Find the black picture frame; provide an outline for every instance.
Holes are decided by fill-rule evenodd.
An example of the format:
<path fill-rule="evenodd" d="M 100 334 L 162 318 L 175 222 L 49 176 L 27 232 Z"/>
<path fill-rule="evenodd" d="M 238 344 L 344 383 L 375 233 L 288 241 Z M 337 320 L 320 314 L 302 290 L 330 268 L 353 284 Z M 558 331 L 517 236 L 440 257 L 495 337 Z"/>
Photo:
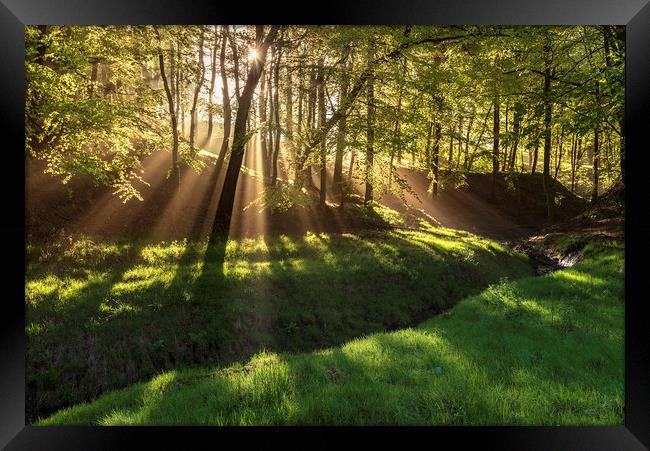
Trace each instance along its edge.
<path fill-rule="evenodd" d="M 272 442 L 311 448 L 328 443 L 330 447 L 349 444 L 349 437 L 357 436 L 367 445 L 416 446 L 415 435 L 431 446 L 440 446 L 445 442 L 460 446 L 470 443 L 507 449 L 647 449 L 650 445 L 650 358 L 648 330 L 645 326 L 644 256 L 648 251 L 650 225 L 645 218 L 645 204 L 647 197 L 643 170 L 650 162 L 650 150 L 643 140 L 650 96 L 650 0 L 581 0 L 423 1 L 419 0 L 331 1 L 320 4 L 322 11 L 316 12 L 313 5 L 283 6 L 276 3 L 195 1 L 173 2 L 169 0 L 0 0 L 0 126 L 3 130 L 0 141 L 3 173 L 0 180 L 4 212 L 0 224 L 6 270 L 2 271 L 2 311 L 0 325 L 0 445 L 12 449 L 121 449 L 145 445 L 152 448 L 191 447 L 200 440 L 212 447 L 225 444 L 224 437 L 236 434 L 238 443 L 268 445 Z M 250 24 L 527 24 L 606 24 L 626 26 L 626 148 L 631 150 L 626 159 L 626 216 L 625 229 L 626 245 L 625 304 L 625 425 L 606 427 L 460 427 L 410 428 L 155 428 L 47 427 L 25 426 L 25 356 L 24 279 L 20 275 L 25 253 L 25 197 L 16 188 L 25 175 L 17 169 L 24 166 L 24 26 L 42 24 L 205 24 L 211 23 Z M 295 440 L 295 430 L 308 434 L 303 438 Z M 332 432 L 343 434 L 339 439 Z"/>

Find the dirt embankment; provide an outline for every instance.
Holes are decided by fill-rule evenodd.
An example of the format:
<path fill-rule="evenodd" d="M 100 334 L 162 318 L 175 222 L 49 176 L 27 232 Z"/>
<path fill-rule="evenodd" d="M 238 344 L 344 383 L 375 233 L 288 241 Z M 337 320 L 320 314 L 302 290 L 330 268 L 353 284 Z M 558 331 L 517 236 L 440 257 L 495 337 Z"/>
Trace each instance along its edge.
<path fill-rule="evenodd" d="M 544 228 L 537 234 L 512 244 L 514 248 L 529 255 L 533 264 L 537 269 L 541 273 L 572 266 L 580 260 L 587 245 L 594 243 L 601 243 L 621 247 L 625 246 L 624 222 L 625 214 L 625 192 L 623 184 L 616 184 L 600 196 L 598 200 L 576 215 L 560 222 Z"/>

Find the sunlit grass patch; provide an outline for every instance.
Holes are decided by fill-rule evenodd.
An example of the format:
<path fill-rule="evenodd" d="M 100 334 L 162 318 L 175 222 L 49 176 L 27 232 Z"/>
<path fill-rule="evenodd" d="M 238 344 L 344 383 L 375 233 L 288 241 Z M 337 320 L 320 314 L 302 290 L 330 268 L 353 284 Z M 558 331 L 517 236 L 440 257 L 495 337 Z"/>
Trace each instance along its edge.
<path fill-rule="evenodd" d="M 469 297 L 450 311 L 427 320 L 419 326 L 388 333 L 376 333 L 350 340 L 347 344 L 305 354 L 283 354 L 262 351 L 243 364 L 172 371 L 126 389 L 108 393 L 91 403 L 60 411 L 41 424 L 205 424 L 222 425 L 245 424 L 621 424 L 623 417 L 623 299 L 622 250 L 592 247 L 585 251 L 586 259 L 573 268 L 536 278 L 503 277 L 475 296 Z M 308 336 L 307 323 L 298 320 L 293 328 L 284 323 L 283 334 Z M 324 308 L 321 299 L 305 295 L 295 313 L 306 314 L 305 305 Z M 372 242 L 369 253 L 388 252 L 387 248 Z M 332 316 L 327 309 L 311 317 L 316 320 Z M 283 285 L 272 273 L 267 275 L 267 283 Z M 299 283 L 291 283 L 292 291 L 307 289 Z M 593 283 L 595 276 L 606 281 L 605 287 Z M 289 304 L 279 303 L 277 307 L 294 305 L 296 298 L 289 297 Z M 318 293 L 318 286 L 313 279 L 307 285 Z M 329 285 L 340 279 L 330 272 Z M 259 289 L 246 291 L 249 301 Z M 302 259 L 308 267 L 316 263 Z"/>
<path fill-rule="evenodd" d="M 335 346 L 365 334 L 411 326 L 415 321 L 453 306 L 459 299 L 506 276 L 515 279 L 532 273 L 525 257 L 478 237 L 438 228 L 433 233 L 398 230 L 351 235 L 309 233 L 302 237 L 260 237 L 227 242 L 223 248 L 209 248 L 205 242 L 96 242 L 73 246 L 78 259 L 66 258 L 66 245 L 32 246 L 28 260 L 26 287 L 28 346 L 28 399 L 37 412 L 89 399 L 106 390 L 130 384 L 172 368 L 232 362 L 261 350 L 297 352 Z M 209 417 L 227 425 L 253 420 L 278 422 L 278 413 L 256 413 L 252 409 L 235 418 L 227 415 Z M 291 411 L 292 418 L 301 416 L 300 406 L 286 400 L 278 404 Z M 127 419 L 122 408 L 104 423 Z M 351 370 L 339 374 L 335 364 L 329 377 L 340 380 Z M 127 421 L 145 421 L 144 411 Z"/>

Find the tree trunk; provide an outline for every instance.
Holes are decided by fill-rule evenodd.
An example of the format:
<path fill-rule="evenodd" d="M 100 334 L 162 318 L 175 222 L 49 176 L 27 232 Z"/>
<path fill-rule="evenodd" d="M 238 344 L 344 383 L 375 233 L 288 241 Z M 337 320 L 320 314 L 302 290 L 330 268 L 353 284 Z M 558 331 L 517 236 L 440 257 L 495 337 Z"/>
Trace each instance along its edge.
<path fill-rule="evenodd" d="M 432 140 L 433 122 L 429 121 L 427 124 L 427 135 L 424 154 L 425 156 L 425 164 L 427 169 L 431 171 L 431 148 Z"/>
<path fill-rule="evenodd" d="M 470 138 L 471 130 L 475 120 L 475 112 L 474 112 L 470 115 L 470 119 L 469 121 L 467 130 L 466 137 L 464 156 L 465 159 L 463 167 L 467 170 L 467 166 L 469 158 L 469 150 Z"/>
<path fill-rule="evenodd" d="M 279 30 L 278 26 L 272 26 L 267 36 L 263 39 L 263 26 L 259 25 L 256 28 L 256 47 L 257 57 L 251 64 L 243 91 L 239 99 L 234 131 L 234 136 L 230 160 L 227 170 L 211 234 L 212 237 L 227 236 L 230 226 L 238 178 L 242 164 L 245 146 L 249 138 L 247 133 L 246 126 L 253 95 L 263 71 L 269 45 L 273 42 Z"/>
<path fill-rule="evenodd" d="M 463 115 L 459 115 L 458 134 L 458 150 L 457 155 L 456 170 L 460 169 L 460 164 L 462 152 L 462 135 L 463 119 Z"/>
<path fill-rule="evenodd" d="M 493 129 L 493 138 L 492 169 L 492 176 L 491 197 L 492 201 L 496 200 L 496 184 L 499 168 L 499 132 L 500 126 L 499 122 L 500 118 L 499 106 L 499 97 L 497 94 L 494 99 Z"/>
<path fill-rule="evenodd" d="M 551 136 L 552 107 L 550 95 L 551 71 L 551 50 L 550 37 L 547 33 L 546 38 L 546 42 L 544 46 L 544 64 L 545 68 L 544 75 L 544 87 L 543 91 L 544 103 L 544 125 L 545 129 L 544 140 L 543 175 L 543 185 L 546 198 L 547 210 L 547 216 L 551 223 L 554 219 L 554 208 L 555 204 L 553 187 L 550 176 Z"/>
<path fill-rule="evenodd" d="M 301 138 L 304 112 L 303 104 L 304 92 L 304 72 L 302 64 L 299 69 L 298 103 L 297 132 L 299 137 Z M 303 166 L 302 154 L 303 150 L 301 148 L 296 151 L 295 160 L 295 169 L 294 186 L 298 187 L 302 186 L 303 180 L 302 180 L 304 171 Z"/>
<path fill-rule="evenodd" d="M 448 171 L 450 175 L 452 171 L 453 158 L 454 138 L 454 127 L 451 122 L 454 119 L 452 118 L 449 124 L 449 135 L 450 141 L 449 145 L 448 166 Z"/>
<path fill-rule="evenodd" d="M 351 184 L 354 168 L 356 152 L 353 148 L 351 152 L 350 164 L 348 168 L 348 184 Z"/>
<path fill-rule="evenodd" d="M 321 59 L 318 64 L 317 80 L 318 92 L 319 122 L 319 126 L 321 127 L 325 124 L 326 118 L 325 93 L 324 72 L 323 67 L 324 61 Z M 326 195 L 327 187 L 326 183 L 327 179 L 326 156 L 326 139 L 323 139 L 321 143 L 320 156 L 320 191 L 319 202 L 321 207 L 324 208 L 326 204 Z"/>
<path fill-rule="evenodd" d="M 180 44 L 177 44 L 177 58 L 175 84 L 175 113 L 177 121 L 180 113 L 181 89 L 182 65 L 181 53 L 181 49 Z"/>
<path fill-rule="evenodd" d="M 516 102 L 514 106 L 513 129 L 513 138 L 514 142 L 513 143 L 509 161 L 509 167 L 511 171 L 514 170 L 518 144 L 519 140 L 520 131 L 521 119 L 523 115 L 523 107 L 520 102 Z"/>
<path fill-rule="evenodd" d="M 233 36 L 234 32 L 234 26 L 233 29 L 233 33 L 227 32 L 227 35 L 233 56 L 234 77 L 235 87 L 235 93 L 238 104 L 240 99 L 241 94 L 240 89 L 240 80 L 239 59 L 238 52 L 235 40 Z"/>
<path fill-rule="evenodd" d="M 373 175 L 374 143 L 374 124 L 375 110 L 374 87 L 374 73 L 368 76 L 367 85 L 367 120 L 366 135 L 367 139 L 366 152 L 365 190 L 364 205 L 368 206 L 373 199 Z M 368 60 L 374 59 L 375 47 L 375 43 L 371 40 L 368 47 Z"/>
<path fill-rule="evenodd" d="M 218 33 L 218 28 L 215 24 L 214 29 L 214 44 L 211 55 L 211 75 L 210 86 L 208 94 L 208 103 L 209 107 L 208 116 L 208 126 L 206 144 L 210 140 L 213 130 L 213 113 L 212 100 L 213 96 L 216 77 L 215 70 L 216 72 L 216 56 L 218 49 L 219 44 Z"/>
<path fill-rule="evenodd" d="M 273 128 L 274 134 L 272 164 L 271 185 L 275 185 L 278 174 L 278 161 L 280 146 L 280 119 L 279 96 L 279 72 L 282 53 L 281 52 L 281 48 L 278 48 L 277 60 L 275 62 L 273 75 L 274 83 L 273 107 L 274 115 L 274 124 Z"/>
<path fill-rule="evenodd" d="M 578 165 L 580 161 L 580 157 L 582 145 L 582 138 L 576 137 L 573 155 L 571 163 L 571 193 L 575 192 L 576 184 L 576 174 L 578 171 Z"/>
<path fill-rule="evenodd" d="M 286 126 L 285 124 L 286 132 L 286 136 L 291 140 L 293 133 L 293 85 L 291 69 L 287 68 L 286 73 L 286 85 L 287 83 L 286 92 Z"/>
<path fill-rule="evenodd" d="M 432 153 L 433 179 L 433 196 L 437 197 L 439 189 L 439 162 L 440 146 L 442 131 L 442 127 L 439 121 L 436 125 L 435 135 L 436 135 Z"/>
<path fill-rule="evenodd" d="M 258 103 L 259 129 L 261 153 L 263 159 L 266 160 L 268 152 L 268 125 L 267 108 L 268 90 L 266 86 L 266 82 L 268 71 L 261 76 L 259 88 Z M 266 164 L 263 164 L 263 175 L 266 183 L 267 176 Z"/>
<path fill-rule="evenodd" d="M 619 122 L 619 126 L 621 134 L 620 137 L 620 165 L 621 181 L 624 185 L 625 181 L 625 147 L 626 143 L 625 132 L 625 120 L 621 119 Z"/>
<path fill-rule="evenodd" d="M 400 86 L 399 88 L 396 109 L 396 113 L 393 137 L 393 150 L 391 154 L 391 158 L 389 170 L 389 177 L 388 186 L 391 186 L 393 170 L 393 158 L 396 152 L 400 157 L 402 152 L 401 137 L 401 118 L 402 100 L 404 88 L 404 81 L 407 69 L 407 61 L 405 57 L 402 61 L 402 69 Z"/>
<path fill-rule="evenodd" d="M 312 68 L 310 72 L 308 97 L 307 114 L 307 128 L 310 135 L 314 133 L 317 127 L 316 124 L 316 113 L 317 91 L 316 71 Z M 308 161 L 304 168 L 304 176 L 307 187 L 314 188 L 312 176 L 312 164 Z M 313 149 L 306 148 L 303 157 L 305 160 L 309 159 L 309 155 Z"/>
<path fill-rule="evenodd" d="M 593 204 L 598 198 L 599 172 L 599 136 L 600 132 L 598 126 L 594 130 L 594 141 L 593 164 L 593 188 L 592 192 L 591 201 Z"/>
<path fill-rule="evenodd" d="M 275 66 L 275 59 L 274 55 L 275 51 L 273 47 L 271 47 L 272 57 L 269 65 L 267 85 L 267 100 L 269 107 L 269 114 L 267 124 L 265 131 L 267 134 L 267 144 L 266 151 L 263 155 L 264 167 L 264 175 L 266 183 L 270 183 L 271 173 L 271 160 L 274 147 L 274 135 L 273 131 L 275 114 L 275 105 L 273 101 L 273 74 Z"/>
<path fill-rule="evenodd" d="M 217 174 L 220 172 L 229 146 L 229 141 L 231 129 L 232 111 L 229 92 L 228 81 L 225 64 L 226 45 L 226 41 L 228 33 L 227 27 L 222 26 L 222 39 L 220 53 L 220 72 L 222 84 L 223 121 L 223 138 L 215 170 Z"/>
<path fill-rule="evenodd" d="M 562 126 L 560 136 L 559 146 L 558 153 L 558 157 L 556 162 L 556 166 L 555 170 L 554 179 L 557 180 L 559 170 L 561 166 L 562 159 L 563 153 L 564 129 L 564 126 Z"/>
<path fill-rule="evenodd" d="M 473 163 L 474 155 L 480 146 L 481 146 L 483 137 L 485 133 L 488 128 L 488 120 L 493 107 L 493 103 L 491 103 L 486 114 L 484 118 L 479 137 L 474 146 L 473 154 L 470 157 L 469 162 L 466 163 L 466 171 L 471 172 L 472 167 Z"/>
<path fill-rule="evenodd" d="M 203 58 L 204 56 L 204 29 L 202 26 L 199 41 L 199 54 L 198 52 L 199 66 L 193 99 L 192 106 L 190 113 L 190 134 L 189 141 L 191 154 L 195 154 L 195 149 L 194 145 L 196 129 L 197 113 L 196 109 L 199 94 L 205 78 L 205 66 Z"/>
<path fill-rule="evenodd" d="M 177 123 L 177 118 L 175 113 L 174 102 L 165 72 L 164 56 L 160 47 L 158 51 L 159 66 L 168 103 L 173 139 L 172 156 L 172 172 L 176 175 L 178 188 L 180 188 L 180 170 L 178 162 L 178 149 L 179 143 Z M 159 42 L 160 44 L 161 38 L 157 28 L 154 28 Z"/>
<path fill-rule="evenodd" d="M 531 174 L 535 174 L 538 158 L 538 152 L 539 142 L 535 141 L 535 147 L 532 155 Z M 530 159 L 530 152 L 529 154 L 529 161 Z"/>
<path fill-rule="evenodd" d="M 503 172 L 507 171 L 508 153 L 508 149 L 506 145 L 504 145 L 503 148 L 503 160 L 501 166 L 502 173 Z M 508 136 L 508 130 L 509 108 L 509 101 L 506 100 L 506 105 L 504 117 L 505 117 L 505 131 L 504 129 L 505 136 Z"/>
<path fill-rule="evenodd" d="M 347 116 L 339 120 L 336 144 L 336 151 L 333 176 L 333 188 L 335 193 L 342 202 L 343 195 L 342 176 L 343 157 L 345 153 L 347 133 Z M 349 64 L 346 62 L 341 78 L 339 101 L 339 105 L 344 102 L 345 102 L 349 85 Z"/>

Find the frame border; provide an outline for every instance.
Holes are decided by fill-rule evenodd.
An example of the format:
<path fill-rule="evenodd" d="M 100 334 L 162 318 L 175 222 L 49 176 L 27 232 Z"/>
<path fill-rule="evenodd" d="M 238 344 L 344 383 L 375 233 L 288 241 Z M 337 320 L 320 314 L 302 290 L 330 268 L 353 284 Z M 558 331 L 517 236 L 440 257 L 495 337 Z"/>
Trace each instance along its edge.
<path fill-rule="evenodd" d="M 275 3 L 230 5 L 204 0 L 176 3 L 172 0 L 114 1 L 87 0 L 0 0 L 0 77 L 3 94 L 0 98 L 0 122 L 5 130 L 1 147 L 6 149 L 7 167 L 12 168 L 25 164 L 20 149 L 24 147 L 24 26 L 43 24 L 194 24 L 198 23 L 331 24 L 470 24 L 538 25 L 599 24 L 626 25 L 626 149 L 635 148 L 626 166 L 626 207 L 625 234 L 633 246 L 626 246 L 625 291 L 625 426 L 581 427 L 456 427 L 416 428 L 407 427 L 369 428 L 253 428 L 157 427 L 152 428 L 50 427 L 25 426 L 25 337 L 24 282 L 16 257 L 25 258 L 25 193 L 15 194 L 16 186 L 25 183 L 24 175 L 12 170 L 0 182 L 7 212 L 0 224 L 0 231 L 13 257 L 10 271 L 2 273 L 6 283 L 4 313 L 0 320 L 0 369 L 0 445 L 12 449 L 46 448 L 51 449 L 99 449 L 132 448 L 135 439 L 143 439 L 150 445 L 157 444 L 164 448 L 187 445 L 187 431 L 195 439 L 211 439 L 253 431 L 254 442 L 264 445 L 271 440 L 287 444 L 287 432 L 301 431 L 309 434 L 310 442 L 325 444 L 331 431 L 359 437 L 383 445 L 408 443 L 418 435 L 425 440 L 451 439 L 456 444 L 498 445 L 502 449 L 647 449 L 650 445 L 650 352 L 647 346 L 649 335 L 644 323 L 643 258 L 650 250 L 650 226 L 643 214 L 648 191 L 642 170 L 650 165 L 650 156 L 643 134 L 649 109 L 650 86 L 650 0 L 548 0 L 542 3 L 532 0 L 466 1 L 442 0 L 434 3 L 423 0 L 383 0 L 331 1 L 316 15 L 304 8 L 290 10 Z M 248 433 L 246 443 L 253 444 Z"/>

